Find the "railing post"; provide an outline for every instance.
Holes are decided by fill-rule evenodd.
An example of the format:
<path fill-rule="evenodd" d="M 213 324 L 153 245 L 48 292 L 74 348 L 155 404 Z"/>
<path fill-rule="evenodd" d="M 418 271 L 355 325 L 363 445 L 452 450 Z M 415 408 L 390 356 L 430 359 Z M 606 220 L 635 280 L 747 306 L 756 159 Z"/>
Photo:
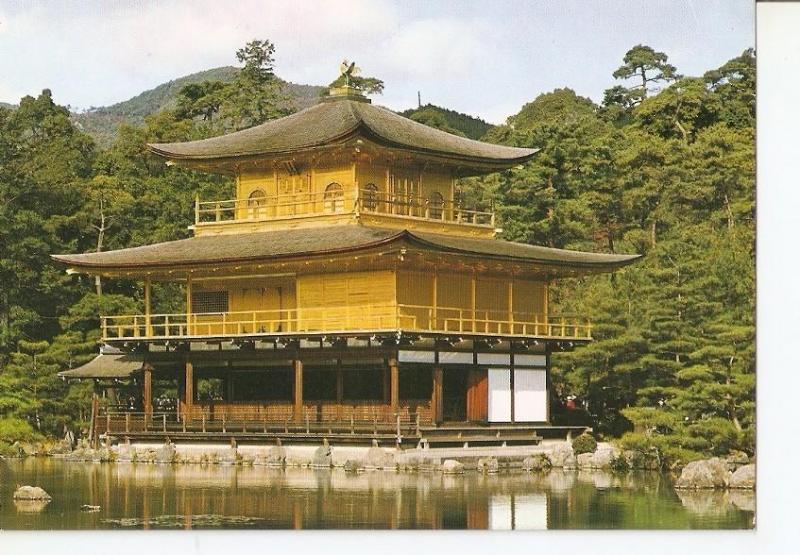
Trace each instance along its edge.
<path fill-rule="evenodd" d="M 106 412 L 106 428 L 105 432 L 107 438 L 111 427 L 111 419 L 110 414 L 107 409 Z"/>
<path fill-rule="evenodd" d="M 226 411 L 227 410 L 223 409 L 222 414 L 222 432 L 223 434 L 226 433 Z"/>
<path fill-rule="evenodd" d="M 201 429 L 204 434 L 206 431 L 206 416 L 204 410 L 202 413 L 201 425 Z"/>
<path fill-rule="evenodd" d="M 196 225 L 200 223 L 200 205 L 199 194 L 195 195 L 194 205 L 195 219 L 195 223 Z"/>
<path fill-rule="evenodd" d="M 130 421 L 131 423 L 130 417 L 130 413 L 126 411 L 125 418 L 125 431 L 126 433 L 130 433 Z"/>
<path fill-rule="evenodd" d="M 396 417 L 396 442 L 398 445 L 401 444 L 402 440 L 401 429 L 401 418 L 399 414 L 397 414 Z"/>

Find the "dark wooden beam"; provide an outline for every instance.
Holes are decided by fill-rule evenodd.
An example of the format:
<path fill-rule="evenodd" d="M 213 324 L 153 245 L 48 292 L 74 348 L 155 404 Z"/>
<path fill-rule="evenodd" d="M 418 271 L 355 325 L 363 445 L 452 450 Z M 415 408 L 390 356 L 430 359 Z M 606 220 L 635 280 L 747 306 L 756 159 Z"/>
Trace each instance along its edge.
<path fill-rule="evenodd" d="M 390 383 L 390 404 L 393 412 L 397 411 L 399 403 L 399 369 L 397 359 L 389 359 Z"/>
<path fill-rule="evenodd" d="M 293 360 L 294 372 L 294 419 L 298 422 L 302 421 L 303 415 L 303 364 L 301 360 L 297 359 Z"/>

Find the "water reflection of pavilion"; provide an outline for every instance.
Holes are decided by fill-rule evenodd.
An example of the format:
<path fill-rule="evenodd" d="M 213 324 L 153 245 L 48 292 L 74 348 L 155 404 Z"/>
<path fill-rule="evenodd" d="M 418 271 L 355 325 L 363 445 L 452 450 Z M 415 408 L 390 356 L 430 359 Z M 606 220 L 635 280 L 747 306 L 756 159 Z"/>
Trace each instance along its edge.
<path fill-rule="evenodd" d="M 108 507 L 107 515 L 117 521 L 127 519 L 145 528 L 162 526 L 203 527 L 211 515 L 249 519 L 259 528 L 330 528 L 547 529 L 549 492 L 558 473 L 543 477 L 527 475 L 487 476 L 483 475 L 445 476 L 438 473 L 422 474 L 375 472 L 352 474 L 338 470 L 282 469 L 193 465 L 175 467 L 162 465 L 118 464 L 86 467 L 84 479 L 88 480 L 91 502 Z"/>

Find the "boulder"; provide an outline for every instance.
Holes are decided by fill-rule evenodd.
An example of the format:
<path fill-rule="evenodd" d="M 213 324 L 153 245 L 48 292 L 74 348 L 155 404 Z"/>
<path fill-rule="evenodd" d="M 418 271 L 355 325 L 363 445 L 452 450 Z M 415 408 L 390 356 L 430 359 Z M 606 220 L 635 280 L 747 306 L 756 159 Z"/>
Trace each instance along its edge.
<path fill-rule="evenodd" d="M 219 464 L 228 465 L 235 465 L 241 458 L 236 447 L 234 446 L 226 449 L 219 454 Z"/>
<path fill-rule="evenodd" d="M 691 462 L 684 467 L 680 476 L 675 484 L 675 488 L 680 489 L 721 489 L 727 487 L 730 479 L 730 474 L 724 461 L 716 457 L 711 459 L 695 461 Z"/>
<path fill-rule="evenodd" d="M 357 472 L 362 469 L 362 465 L 358 460 L 348 459 L 345 463 L 343 468 L 345 472 Z"/>
<path fill-rule="evenodd" d="M 582 453 L 576 456 L 576 464 L 579 469 L 588 469 L 593 468 L 593 461 L 594 453 L 589 452 L 585 453 Z"/>
<path fill-rule="evenodd" d="M 499 462 L 497 458 L 493 457 L 487 457 L 485 458 L 479 458 L 477 463 L 477 467 L 479 471 L 490 474 L 499 473 Z"/>
<path fill-rule="evenodd" d="M 326 439 L 322 446 L 318 447 L 314 453 L 311 462 L 311 467 L 318 468 L 330 468 L 332 465 L 332 450 Z"/>
<path fill-rule="evenodd" d="M 734 450 L 724 457 L 725 462 L 729 471 L 733 472 L 740 467 L 749 464 L 749 459 L 746 453 L 739 451 Z"/>
<path fill-rule="evenodd" d="M 122 462 L 133 462 L 136 458 L 136 452 L 135 448 L 130 445 L 130 443 L 125 443 L 119 445 L 117 453 L 117 461 Z"/>
<path fill-rule="evenodd" d="M 156 450 L 154 460 L 158 463 L 166 464 L 170 464 L 174 462 L 176 458 L 176 449 L 173 443 L 166 443 Z"/>
<path fill-rule="evenodd" d="M 381 469 L 386 468 L 393 468 L 395 465 L 394 457 L 375 443 L 369 448 L 363 462 L 365 467 Z"/>
<path fill-rule="evenodd" d="M 270 448 L 266 454 L 265 461 L 268 466 L 281 467 L 286 466 L 286 460 L 287 456 L 286 451 L 284 447 L 280 445 L 277 445 Z"/>
<path fill-rule="evenodd" d="M 567 442 L 560 442 L 555 445 L 550 452 L 549 455 L 551 466 L 561 468 L 575 468 L 577 463 L 571 444 Z"/>
<path fill-rule="evenodd" d="M 542 471 L 549 470 L 551 463 L 549 458 L 544 453 L 526 457 L 522 462 L 522 469 L 529 472 L 536 471 Z"/>
<path fill-rule="evenodd" d="M 444 474 L 464 474 L 464 465 L 458 461 L 452 460 L 445 460 L 442 466 L 442 470 Z"/>
<path fill-rule="evenodd" d="M 40 487 L 26 485 L 20 487 L 13 493 L 13 500 L 32 501 L 36 500 L 40 501 L 44 500 L 48 501 L 52 499 L 52 498 L 45 490 Z"/>
<path fill-rule="evenodd" d="M 729 482 L 729 487 L 733 489 L 755 489 L 756 473 L 755 464 L 748 464 L 739 467 L 732 475 Z"/>
<path fill-rule="evenodd" d="M 616 457 L 617 453 L 611 446 L 604 446 L 598 448 L 592 455 L 591 467 L 595 469 L 610 469 L 611 467 L 612 460 Z"/>

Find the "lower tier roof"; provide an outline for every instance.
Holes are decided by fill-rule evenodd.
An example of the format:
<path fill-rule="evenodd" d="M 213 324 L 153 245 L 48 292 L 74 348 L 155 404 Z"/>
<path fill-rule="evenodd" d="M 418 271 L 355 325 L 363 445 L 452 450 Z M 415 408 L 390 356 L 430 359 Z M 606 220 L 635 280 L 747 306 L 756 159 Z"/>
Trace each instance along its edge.
<path fill-rule="evenodd" d="M 236 234 L 207 235 L 137 247 L 101 252 L 52 255 L 53 259 L 75 270 L 87 273 L 120 270 L 141 270 L 171 267 L 201 267 L 208 264 L 234 264 L 319 255 L 329 255 L 354 252 L 397 243 L 427 250 L 523 263 L 532 263 L 553 267 L 568 267 L 596 271 L 611 271 L 636 261 L 641 255 L 591 253 L 531 245 L 495 239 L 469 238 L 404 230 L 399 231 L 352 224 L 336 226 Z"/>

